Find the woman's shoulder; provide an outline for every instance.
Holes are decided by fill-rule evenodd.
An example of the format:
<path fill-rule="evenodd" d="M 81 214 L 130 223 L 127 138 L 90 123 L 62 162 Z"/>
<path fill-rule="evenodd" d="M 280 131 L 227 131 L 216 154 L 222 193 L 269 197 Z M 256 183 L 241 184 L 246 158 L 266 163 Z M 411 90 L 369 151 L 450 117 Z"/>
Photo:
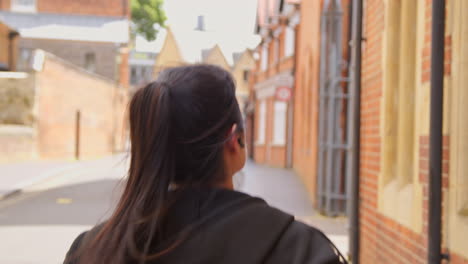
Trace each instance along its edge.
<path fill-rule="evenodd" d="M 78 235 L 74 240 L 71 245 L 67 253 L 64 261 L 63 264 L 78 264 L 81 253 L 80 251 L 83 250 L 85 244 L 89 243 L 97 234 L 102 228 L 104 224 L 105 223 L 102 223 L 95 226 L 91 229 L 83 232 Z"/>
<path fill-rule="evenodd" d="M 293 221 L 284 232 L 281 237 L 277 242 L 274 249 L 267 259 L 266 263 L 270 264 L 281 263 L 301 264 L 306 263 L 329 264 L 340 264 L 347 263 L 346 261 L 334 244 L 318 229 L 298 221 Z"/>

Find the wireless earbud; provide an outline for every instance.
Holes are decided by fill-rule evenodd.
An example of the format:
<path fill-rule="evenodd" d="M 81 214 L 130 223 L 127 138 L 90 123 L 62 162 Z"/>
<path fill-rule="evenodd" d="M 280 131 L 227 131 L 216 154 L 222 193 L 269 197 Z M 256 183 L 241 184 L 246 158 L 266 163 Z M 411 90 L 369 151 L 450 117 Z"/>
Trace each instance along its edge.
<path fill-rule="evenodd" d="M 241 148 L 244 148 L 245 146 L 244 142 L 242 140 L 240 136 L 237 140 Z"/>

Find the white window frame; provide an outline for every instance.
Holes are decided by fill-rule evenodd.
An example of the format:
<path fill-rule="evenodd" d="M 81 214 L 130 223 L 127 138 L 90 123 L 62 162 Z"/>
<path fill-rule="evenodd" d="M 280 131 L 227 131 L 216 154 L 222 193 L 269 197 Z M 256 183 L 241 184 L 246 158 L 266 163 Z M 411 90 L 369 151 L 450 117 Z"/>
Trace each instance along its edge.
<path fill-rule="evenodd" d="M 285 32 L 285 40 L 284 51 L 285 57 L 289 57 L 294 55 L 295 51 L 295 31 L 293 27 L 287 26 Z"/>
<path fill-rule="evenodd" d="M 33 13 L 37 12 L 37 0 L 11 0 L 11 11 L 16 12 L 28 12 Z M 31 3 L 32 4 L 27 4 L 21 3 L 25 1 L 30 1 Z"/>
<path fill-rule="evenodd" d="M 261 71 L 266 71 L 268 68 L 268 46 L 269 45 L 265 44 L 262 46 L 261 61 Z"/>
<path fill-rule="evenodd" d="M 275 101 L 274 106 L 274 115 L 273 130 L 273 145 L 282 146 L 286 145 L 286 141 L 287 121 L 287 103 L 282 101 Z"/>
<path fill-rule="evenodd" d="M 260 102 L 259 107 L 258 123 L 257 136 L 257 144 L 263 144 L 265 143 L 266 127 L 266 116 L 267 114 L 266 103 L 264 100 Z"/>

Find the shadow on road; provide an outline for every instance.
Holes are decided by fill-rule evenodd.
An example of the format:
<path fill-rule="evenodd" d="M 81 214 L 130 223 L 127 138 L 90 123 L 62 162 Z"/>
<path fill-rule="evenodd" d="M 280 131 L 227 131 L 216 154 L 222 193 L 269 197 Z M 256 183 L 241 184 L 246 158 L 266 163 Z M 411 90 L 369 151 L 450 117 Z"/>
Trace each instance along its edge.
<path fill-rule="evenodd" d="M 64 186 L 39 192 L 25 193 L 11 198 L 4 203 L 0 203 L 0 226 L 43 225 L 93 225 L 104 220 L 109 217 L 113 210 L 120 195 L 122 188 L 122 181 L 115 179 L 103 179 L 94 181 L 71 185 Z"/>

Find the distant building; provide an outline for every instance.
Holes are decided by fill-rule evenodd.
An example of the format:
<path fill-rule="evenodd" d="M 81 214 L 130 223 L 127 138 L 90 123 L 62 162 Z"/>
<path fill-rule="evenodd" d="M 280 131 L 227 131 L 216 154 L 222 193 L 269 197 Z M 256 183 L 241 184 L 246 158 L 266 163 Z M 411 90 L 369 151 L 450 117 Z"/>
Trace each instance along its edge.
<path fill-rule="evenodd" d="M 163 69 L 170 67 L 200 63 L 205 63 L 219 66 L 230 72 L 233 76 L 236 82 L 237 87 L 236 94 L 241 109 L 243 109 L 248 99 L 248 79 L 250 71 L 254 69 L 255 65 L 255 61 L 252 52 L 247 49 L 251 43 L 258 43 L 254 37 L 242 43 L 234 43 L 227 37 L 221 33 L 215 32 L 205 31 L 203 21 L 199 16 L 197 26 L 193 29 L 174 28 L 168 27 L 166 33 L 161 49 L 157 57 L 154 69 L 155 76 Z"/>
<path fill-rule="evenodd" d="M 233 76 L 236 81 L 236 93 L 240 108 L 245 112 L 248 99 L 249 99 L 249 80 L 251 73 L 255 67 L 255 61 L 254 56 L 252 50 L 246 49 L 245 51 L 237 53 L 233 53 L 233 60 L 234 64 L 231 70 Z"/>
<path fill-rule="evenodd" d="M 131 50 L 129 57 L 130 75 L 130 85 L 135 88 L 137 88 L 140 86 L 153 80 L 153 73 L 155 61 L 157 57 L 158 53 Z"/>
<path fill-rule="evenodd" d="M 0 21 L 0 43 L 3 43 L 0 46 L 0 71 L 12 71 L 16 70 L 17 59 L 18 41 L 17 43 L 18 36 L 18 32 Z"/>
<path fill-rule="evenodd" d="M 128 1 L 118 1 L 108 0 L 92 1 L 76 0 L 72 1 L 62 0 L 5 0 L 0 5 L 0 18 L 9 26 L 18 30 L 21 35 L 19 42 L 18 70 L 28 70 L 33 50 L 39 48 L 56 55 L 80 67 L 125 85 L 128 83 L 128 58 L 129 26 L 129 6 Z"/>
<path fill-rule="evenodd" d="M 254 158 L 256 162 L 277 167 L 292 167 L 292 160 L 293 144 L 292 140 L 293 112 L 292 93 L 295 82 L 294 72 L 296 59 L 295 52 L 297 34 L 296 34 L 299 22 L 299 9 L 289 1 L 269 0 L 260 0 L 257 13 L 257 33 L 261 36 L 262 40 L 256 51 L 259 57 L 253 77 L 252 97 L 251 105 L 255 105 L 255 111 L 249 117 L 250 131 L 255 134 L 249 137 L 255 141 L 250 143 Z"/>

